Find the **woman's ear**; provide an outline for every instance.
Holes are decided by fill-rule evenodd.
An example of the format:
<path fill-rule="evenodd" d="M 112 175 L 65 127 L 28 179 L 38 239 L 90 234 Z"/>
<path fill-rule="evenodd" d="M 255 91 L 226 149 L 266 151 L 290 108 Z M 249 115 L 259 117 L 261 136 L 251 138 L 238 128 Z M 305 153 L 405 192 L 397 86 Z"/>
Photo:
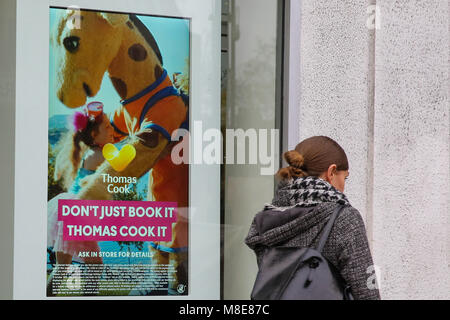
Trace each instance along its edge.
<path fill-rule="evenodd" d="M 324 172 L 323 177 L 323 179 L 330 183 L 332 182 L 332 180 L 336 174 L 337 172 L 337 165 L 335 164 L 331 164 L 328 169 Z"/>

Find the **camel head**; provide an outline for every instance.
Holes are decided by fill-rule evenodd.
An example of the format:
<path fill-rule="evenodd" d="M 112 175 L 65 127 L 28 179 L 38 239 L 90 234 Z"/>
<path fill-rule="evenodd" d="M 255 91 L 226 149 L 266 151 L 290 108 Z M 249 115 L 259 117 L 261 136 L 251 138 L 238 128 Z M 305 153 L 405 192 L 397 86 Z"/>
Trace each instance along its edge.
<path fill-rule="evenodd" d="M 76 108 L 85 104 L 87 97 L 92 97 L 96 95 L 100 88 L 103 77 L 119 50 L 122 40 L 122 30 L 128 20 L 128 15 L 120 14 L 72 10 L 74 11 L 63 11 L 58 18 L 57 28 L 54 33 L 52 41 L 56 58 L 57 82 L 57 96 L 61 102 L 70 108 Z"/>

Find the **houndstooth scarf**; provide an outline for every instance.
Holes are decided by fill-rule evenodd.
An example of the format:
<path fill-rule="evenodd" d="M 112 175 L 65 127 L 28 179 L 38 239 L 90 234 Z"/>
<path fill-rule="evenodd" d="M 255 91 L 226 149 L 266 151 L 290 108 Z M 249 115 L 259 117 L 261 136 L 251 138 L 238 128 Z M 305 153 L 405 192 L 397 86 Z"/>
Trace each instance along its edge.
<path fill-rule="evenodd" d="M 307 207 L 326 202 L 335 202 L 344 205 L 348 205 L 350 204 L 346 196 L 326 181 L 317 177 L 308 176 L 306 177 L 282 181 L 279 184 L 274 198 L 271 204 L 266 203 L 263 210 L 278 210 L 283 211 L 290 208 L 298 206 L 301 207 Z"/>

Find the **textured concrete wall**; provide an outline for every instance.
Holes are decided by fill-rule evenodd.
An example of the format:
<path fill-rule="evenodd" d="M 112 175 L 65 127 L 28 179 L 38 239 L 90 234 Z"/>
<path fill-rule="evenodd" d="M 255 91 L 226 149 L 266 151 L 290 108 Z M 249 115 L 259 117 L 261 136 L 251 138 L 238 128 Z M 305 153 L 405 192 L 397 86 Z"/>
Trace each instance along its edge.
<path fill-rule="evenodd" d="M 381 27 L 376 33 L 375 79 L 374 192 L 374 244 L 376 261 L 381 267 L 383 292 L 387 298 L 400 299 L 450 299 L 450 293 L 450 223 L 449 123 L 449 80 L 448 76 L 449 50 L 449 0 L 377 0 L 381 14 Z"/>
<path fill-rule="evenodd" d="M 326 135 L 336 140 L 346 151 L 349 161 L 349 181 L 346 192 L 353 206 L 359 210 L 366 222 L 370 217 L 370 195 L 369 188 L 370 184 L 367 167 L 370 148 L 371 130 L 368 119 L 371 113 L 371 76 L 368 68 L 371 62 L 370 45 L 373 36 L 366 26 L 368 1 L 364 0 L 345 1 L 339 0 L 307 0 L 302 2 L 301 23 L 301 48 L 300 53 L 301 69 L 298 74 L 301 96 L 300 105 L 300 141 L 314 135 Z"/>
<path fill-rule="evenodd" d="M 377 0 L 381 15 L 379 29 L 371 31 L 366 26 L 368 5 L 376 1 L 304 0 L 302 7 L 301 69 L 299 73 L 300 106 L 300 140 L 313 135 L 328 135 L 337 140 L 348 153 L 350 164 L 350 178 L 346 192 L 351 202 L 362 214 L 365 219 L 375 263 L 380 268 L 381 292 L 383 299 L 450 299 L 450 293 L 450 180 L 449 65 L 449 0 Z"/>

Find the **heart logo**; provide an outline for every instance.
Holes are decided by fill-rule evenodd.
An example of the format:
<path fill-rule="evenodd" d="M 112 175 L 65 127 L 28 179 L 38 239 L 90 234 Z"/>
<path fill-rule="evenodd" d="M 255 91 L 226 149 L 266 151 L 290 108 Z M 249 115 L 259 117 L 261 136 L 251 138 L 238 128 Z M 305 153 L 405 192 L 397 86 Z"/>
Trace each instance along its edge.
<path fill-rule="evenodd" d="M 120 172 L 126 169 L 128 165 L 132 162 L 136 155 L 136 151 L 134 147 L 128 144 L 122 147 L 123 148 L 119 151 L 115 145 L 109 143 L 104 146 L 102 150 L 103 155 L 105 159 L 109 162 L 111 166 L 115 171 Z"/>

